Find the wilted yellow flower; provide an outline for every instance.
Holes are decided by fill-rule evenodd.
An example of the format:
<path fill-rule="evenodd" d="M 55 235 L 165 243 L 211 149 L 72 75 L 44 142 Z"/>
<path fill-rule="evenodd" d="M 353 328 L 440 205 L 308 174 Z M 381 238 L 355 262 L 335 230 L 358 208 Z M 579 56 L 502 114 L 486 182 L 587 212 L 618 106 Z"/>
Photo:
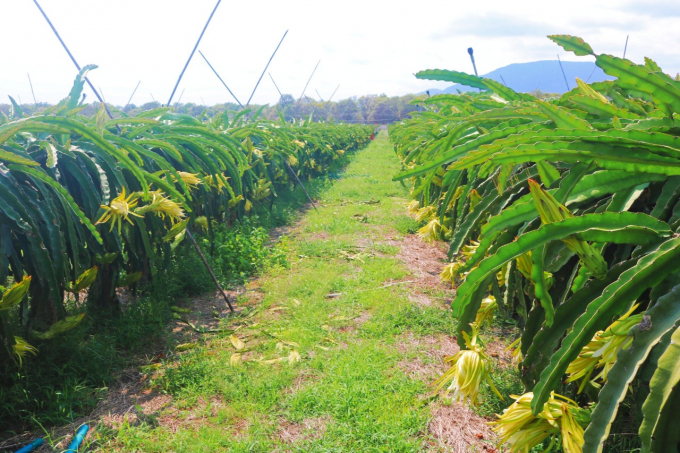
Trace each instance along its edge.
<path fill-rule="evenodd" d="M 517 264 L 517 268 L 522 274 L 526 278 L 530 280 L 533 267 L 532 254 L 531 250 L 528 252 L 519 256 L 516 260 Z"/>
<path fill-rule="evenodd" d="M 426 225 L 419 229 L 417 233 L 419 237 L 420 237 L 427 242 L 433 242 L 440 239 L 443 234 L 448 233 L 449 229 L 442 225 L 441 225 L 438 218 L 432 218 Z"/>
<path fill-rule="evenodd" d="M 557 202 L 553 196 L 547 191 L 540 187 L 540 184 L 532 179 L 529 179 L 529 186 L 536 208 L 539 213 L 542 223 L 547 224 L 564 220 L 573 216 L 566 207 Z M 580 240 L 573 236 L 570 236 L 562 239 L 568 249 L 577 254 L 585 267 L 597 278 L 602 279 L 606 274 L 608 270 L 607 264 L 599 251 L 585 241 Z"/>
<path fill-rule="evenodd" d="M 459 270 L 462 265 L 463 264 L 457 261 L 456 262 L 450 263 L 444 267 L 440 275 L 442 282 L 453 282 L 458 273 Z"/>
<path fill-rule="evenodd" d="M 454 209 L 458 200 L 461 196 L 465 190 L 465 186 L 458 186 L 455 191 L 447 207 L 447 212 L 448 212 Z"/>
<path fill-rule="evenodd" d="M 478 193 L 476 189 L 471 190 L 471 191 L 469 195 L 470 199 L 470 212 L 474 211 L 475 208 L 482 199 L 481 195 Z"/>
<path fill-rule="evenodd" d="M 570 363 L 567 369 L 568 378 L 566 382 L 572 382 L 583 378 L 578 390 L 580 394 L 596 369 L 601 369 L 600 373 L 593 378 L 591 382 L 594 386 L 599 387 L 597 380 L 606 381 L 608 372 L 614 365 L 619 350 L 626 349 L 632 344 L 633 336 L 629 334 L 630 329 L 641 322 L 644 314 L 631 315 L 639 305 L 634 305 L 631 309 L 603 331 L 598 331 L 590 342 L 581 351 L 576 359 Z"/>
<path fill-rule="evenodd" d="M 521 349 L 521 337 L 519 337 L 506 348 L 506 351 L 511 351 L 512 364 L 517 367 L 524 359 Z"/>
<path fill-rule="evenodd" d="M 187 172 L 179 171 L 178 173 L 183 182 L 191 189 L 195 189 L 198 185 L 202 183 L 202 180 L 198 176 L 198 174 L 194 174 Z"/>
<path fill-rule="evenodd" d="M 495 298 L 492 294 L 488 297 L 483 299 L 480 307 L 476 315 L 475 324 L 481 328 L 486 321 L 490 327 L 491 326 L 494 314 L 498 306 Z"/>
<path fill-rule="evenodd" d="M 468 259 L 473 256 L 476 252 L 480 244 L 479 242 L 472 240 L 471 239 L 470 243 L 462 247 L 460 253 L 466 257 Z"/>
<path fill-rule="evenodd" d="M 459 351 L 456 355 L 444 358 L 444 363 L 451 363 L 451 368 L 432 384 L 438 392 L 447 382 L 452 381 L 446 392 L 453 391 L 453 401 L 468 401 L 473 405 L 479 403 L 479 392 L 481 384 L 484 380 L 498 396 L 503 399 L 491 380 L 489 374 L 489 367 L 490 357 L 485 354 L 481 346 L 477 344 L 477 328 L 473 322 L 472 327 L 472 338 L 464 331 L 463 335 L 467 349 Z"/>
<path fill-rule="evenodd" d="M 196 225 L 200 227 L 204 231 L 208 229 L 208 220 L 206 216 L 200 216 L 195 218 L 194 223 Z"/>
<path fill-rule="evenodd" d="M 238 196 L 230 200 L 229 200 L 227 204 L 228 208 L 232 208 L 234 207 L 244 199 L 243 195 L 238 195 Z"/>
<path fill-rule="evenodd" d="M 298 160 L 295 156 L 291 155 L 289 156 L 288 157 L 288 162 L 291 167 L 293 167 L 297 165 L 298 164 Z"/>
<path fill-rule="evenodd" d="M 429 218 L 433 215 L 434 215 L 435 209 L 433 206 L 424 206 L 418 210 L 414 216 L 414 218 L 417 222 L 421 222 Z"/>
<path fill-rule="evenodd" d="M 150 192 L 152 199 L 148 205 L 135 209 L 135 213 L 142 215 L 146 214 L 147 212 L 151 212 L 155 213 L 163 219 L 165 219 L 166 215 L 170 218 L 173 223 L 182 220 L 185 216 L 185 212 L 179 204 L 172 200 L 165 197 L 161 190 Z"/>
<path fill-rule="evenodd" d="M 211 175 L 207 175 L 206 177 L 205 175 L 204 181 L 207 185 L 213 188 L 215 188 L 220 194 L 226 187 L 226 186 L 222 179 L 216 176 Z M 225 181 L 229 179 L 229 177 L 224 177 Z"/>
<path fill-rule="evenodd" d="M 292 143 L 301 148 L 304 148 L 305 144 L 305 143 L 299 140 L 296 139 L 291 142 Z"/>
<path fill-rule="evenodd" d="M 533 267 L 532 252 L 530 251 L 516 258 L 517 268 L 522 274 L 526 278 L 531 281 L 532 285 L 534 283 L 531 275 Z M 554 281 L 552 273 L 544 271 L 544 278 L 547 288 L 549 289 L 553 286 Z"/>
<path fill-rule="evenodd" d="M 105 223 L 111 219 L 111 225 L 110 232 L 117 223 L 117 227 L 119 234 L 121 231 L 122 218 L 133 224 L 129 217 L 131 215 L 139 217 L 143 217 L 131 210 L 138 204 L 138 194 L 133 192 L 126 199 L 126 190 L 123 186 L 121 193 L 111 201 L 109 206 L 101 205 L 101 208 L 107 212 L 96 222 L 98 224 Z"/>
<path fill-rule="evenodd" d="M 407 206 L 407 214 L 411 216 L 414 216 L 417 212 L 419 208 L 419 201 L 417 200 L 412 200 Z"/>
<path fill-rule="evenodd" d="M 341 156 L 345 154 L 345 150 L 339 149 L 341 150 L 337 150 L 336 153 Z"/>
<path fill-rule="evenodd" d="M 551 437 L 551 447 L 561 434 L 564 453 L 582 453 L 583 437 L 583 427 L 577 421 L 577 417 L 587 423 L 588 410 L 580 408 L 575 402 L 570 399 L 553 392 L 540 413 L 534 417 L 531 407 L 533 393 L 527 393 L 521 396 L 511 395 L 516 401 L 505 410 L 498 420 L 490 423 L 495 431 L 500 435 L 500 442 L 509 444 L 511 453 L 528 453 L 534 447 L 543 442 L 546 438 Z M 546 451 L 551 451 L 549 447 Z"/>
<path fill-rule="evenodd" d="M 11 287 L 4 291 L 2 298 L 0 301 L 0 310 L 7 310 L 11 308 L 20 303 L 26 294 L 30 286 L 32 276 L 24 276 L 21 282 L 16 283 Z"/>
<path fill-rule="evenodd" d="M 35 356 L 38 351 L 35 347 L 29 344 L 21 337 L 16 336 L 14 337 L 15 343 L 13 346 L 13 351 L 19 362 L 19 366 L 22 366 L 23 362 L 23 358 L 28 352 Z"/>
<path fill-rule="evenodd" d="M 258 185 L 254 188 L 253 192 L 252 197 L 255 201 L 259 201 L 267 197 L 272 193 L 270 187 L 272 183 L 266 179 L 262 179 L 258 181 Z"/>

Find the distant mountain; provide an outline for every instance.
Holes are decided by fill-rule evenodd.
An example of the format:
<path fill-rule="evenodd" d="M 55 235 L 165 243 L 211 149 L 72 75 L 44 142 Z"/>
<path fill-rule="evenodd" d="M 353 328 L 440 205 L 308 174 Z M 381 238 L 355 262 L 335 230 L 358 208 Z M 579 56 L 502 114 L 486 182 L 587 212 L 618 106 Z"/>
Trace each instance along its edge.
<path fill-rule="evenodd" d="M 561 94 L 567 91 L 563 74 L 560 69 L 558 60 L 545 60 L 532 62 L 511 64 L 482 75 L 482 77 L 489 78 L 505 84 L 517 92 L 530 92 L 538 89 L 544 92 Z M 577 77 L 585 81 L 594 82 L 598 81 L 613 80 L 614 78 L 606 74 L 592 62 L 561 61 L 571 90 L 576 86 L 575 78 Z M 445 93 L 453 93 L 476 90 L 476 88 L 456 84 L 442 90 L 434 88 L 429 90 L 430 95 Z"/>

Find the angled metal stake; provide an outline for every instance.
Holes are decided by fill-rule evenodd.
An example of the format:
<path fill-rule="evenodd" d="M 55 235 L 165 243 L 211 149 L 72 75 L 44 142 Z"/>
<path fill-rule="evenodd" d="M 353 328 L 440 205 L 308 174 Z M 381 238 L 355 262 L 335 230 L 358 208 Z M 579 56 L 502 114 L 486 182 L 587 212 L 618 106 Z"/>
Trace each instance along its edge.
<path fill-rule="evenodd" d="M 220 292 L 226 302 L 228 307 L 233 314 L 234 309 L 230 302 L 228 297 L 221 286 L 213 272 L 210 266 L 193 236 L 188 227 L 186 229 L 187 236 L 192 243 L 195 249 L 209 273 L 212 278 L 215 285 Z"/>
<path fill-rule="evenodd" d="M 339 88 L 340 86 L 340 84 L 339 84 L 334 91 L 326 103 L 326 108 L 325 106 L 326 114 L 328 115 L 330 114 L 329 107 L 329 105 L 332 99 Z"/>
<path fill-rule="evenodd" d="M 226 84 L 220 76 L 207 59 L 203 53 L 199 50 L 199 53 L 223 85 L 228 91 L 233 98 L 234 98 L 241 108 L 245 108 L 244 107 L 238 99 Z"/>
<path fill-rule="evenodd" d="M 141 80 L 140 80 L 133 91 L 128 101 L 123 109 L 123 111 L 129 106 L 131 101 L 141 82 Z"/>
<path fill-rule="evenodd" d="M 322 103 L 326 103 L 325 102 L 320 94 L 316 88 L 315 90 L 316 92 L 319 97 L 319 98 Z"/>
<path fill-rule="evenodd" d="M 41 7 L 37 0 L 33 0 L 35 4 L 45 19 L 59 41 L 78 70 L 81 71 L 81 68 L 52 23 L 44 11 Z M 88 77 L 84 77 L 85 81 L 94 93 L 100 103 L 102 103 L 109 117 L 113 120 L 113 117 L 108 107 L 98 92 L 90 81 Z M 120 126 L 116 125 L 118 132 L 122 132 Z"/>
<path fill-rule="evenodd" d="M 562 65 L 561 62 L 559 55 L 557 55 L 558 60 L 560 68 L 562 72 L 566 86 L 567 86 L 567 91 L 570 91 L 569 85 Z"/>
<path fill-rule="evenodd" d="M 315 72 L 319 65 L 321 60 L 319 60 L 311 74 L 307 82 L 299 99 L 300 101 L 305 94 L 305 92 Z"/>
<path fill-rule="evenodd" d="M 175 93 L 182 78 L 202 38 L 214 14 L 221 2 L 221 0 L 218 0 L 205 25 L 200 35 L 185 64 L 185 65 L 180 74 L 173 90 L 167 103 L 168 106 L 170 106 Z"/>
<path fill-rule="evenodd" d="M 280 96 L 280 99 L 284 98 L 283 97 L 283 95 L 281 91 L 274 80 L 271 74 L 272 73 L 268 73 L 269 76 L 277 90 Z M 287 101 L 284 101 L 283 109 L 287 108 L 290 110 L 291 107 L 290 106 Z"/>
<path fill-rule="evenodd" d="M 35 108 L 37 113 L 37 108 L 38 108 L 37 104 L 37 100 L 36 100 L 32 84 L 31 78 L 29 73 L 27 73 L 28 78 L 31 89 L 32 94 L 34 99 Z"/>
<path fill-rule="evenodd" d="M 277 46 L 270 58 L 262 73 L 259 78 L 246 104 L 247 107 L 250 103 L 260 83 L 262 78 L 267 70 L 272 60 L 276 54 L 279 48 L 286 36 L 288 32 L 288 30 L 287 29 Z"/>

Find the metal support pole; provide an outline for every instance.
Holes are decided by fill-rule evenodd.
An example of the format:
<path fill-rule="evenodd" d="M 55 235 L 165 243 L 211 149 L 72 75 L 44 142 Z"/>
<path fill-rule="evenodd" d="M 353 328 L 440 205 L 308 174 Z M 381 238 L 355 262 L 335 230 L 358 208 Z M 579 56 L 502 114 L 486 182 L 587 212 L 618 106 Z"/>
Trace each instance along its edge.
<path fill-rule="evenodd" d="M 175 93 L 182 78 L 202 38 L 214 14 L 222 0 L 218 0 L 205 25 L 194 47 L 191 52 L 189 57 L 186 62 L 184 67 L 181 72 L 174 88 L 167 103 L 168 106 L 170 106 Z"/>
<path fill-rule="evenodd" d="M 129 106 L 131 101 L 141 82 L 141 80 L 140 80 L 135 88 L 132 93 L 128 101 L 123 109 L 123 112 Z"/>
<path fill-rule="evenodd" d="M 234 309 L 229 300 L 228 297 L 222 288 L 212 270 L 210 266 L 197 243 L 193 236 L 188 227 L 186 229 L 187 236 L 192 243 L 195 249 L 199 255 L 205 267 L 208 271 L 213 280 L 215 285 L 218 289 L 222 295 L 228 307 L 233 314 Z"/>
<path fill-rule="evenodd" d="M 37 110 L 38 106 L 37 105 L 37 101 L 34 92 L 31 79 L 29 73 L 27 73 L 28 78 L 31 89 L 32 95 L 33 95 L 36 112 L 37 114 Z"/>
<path fill-rule="evenodd" d="M 247 107 L 250 103 L 260 83 L 262 78 L 267 70 L 270 64 L 277 52 L 279 48 L 286 36 L 288 32 L 288 30 L 287 29 L 277 46 L 270 58 L 262 73 L 259 78 L 246 104 Z"/>
<path fill-rule="evenodd" d="M 52 23 L 44 11 L 41 7 L 37 0 L 33 0 L 35 4 L 45 19 L 59 41 L 76 67 L 81 72 L 81 68 L 70 51 Z M 94 93 L 100 103 L 102 103 L 109 117 L 113 120 L 113 117 L 108 107 L 102 98 L 99 93 L 94 87 L 90 81 L 88 77 L 84 77 L 85 81 Z M 119 132 L 121 132 L 120 126 L 116 125 Z"/>
<path fill-rule="evenodd" d="M 203 53 L 199 50 L 199 53 L 220 81 L 228 91 L 233 98 L 234 98 L 241 108 L 245 108 L 244 107 L 238 99 L 226 84 L 220 76 L 207 59 Z"/>
<path fill-rule="evenodd" d="M 300 101 L 305 94 L 305 92 L 315 72 L 319 65 L 321 60 L 319 60 L 311 74 L 307 82 L 299 99 Z"/>
<path fill-rule="evenodd" d="M 561 63 L 561 61 L 559 55 L 557 55 L 558 60 L 560 68 L 562 72 L 567 89 L 567 91 L 570 91 L 569 85 L 567 80 L 565 72 Z"/>

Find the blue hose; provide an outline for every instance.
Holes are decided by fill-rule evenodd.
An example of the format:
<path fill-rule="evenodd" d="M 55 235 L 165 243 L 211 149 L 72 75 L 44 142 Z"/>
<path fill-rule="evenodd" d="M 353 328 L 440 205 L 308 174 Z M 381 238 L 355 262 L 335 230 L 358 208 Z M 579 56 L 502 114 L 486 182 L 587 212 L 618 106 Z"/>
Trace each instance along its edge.
<path fill-rule="evenodd" d="M 89 429 L 89 425 L 82 425 L 77 431 L 72 442 L 69 446 L 65 453 L 76 453 L 78 449 Z"/>
<path fill-rule="evenodd" d="M 44 441 L 43 440 L 42 438 L 39 438 L 28 444 L 15 452 L 16 453 L 27 453 L 32 451 L 36 448 L 42 445 Z"/>

